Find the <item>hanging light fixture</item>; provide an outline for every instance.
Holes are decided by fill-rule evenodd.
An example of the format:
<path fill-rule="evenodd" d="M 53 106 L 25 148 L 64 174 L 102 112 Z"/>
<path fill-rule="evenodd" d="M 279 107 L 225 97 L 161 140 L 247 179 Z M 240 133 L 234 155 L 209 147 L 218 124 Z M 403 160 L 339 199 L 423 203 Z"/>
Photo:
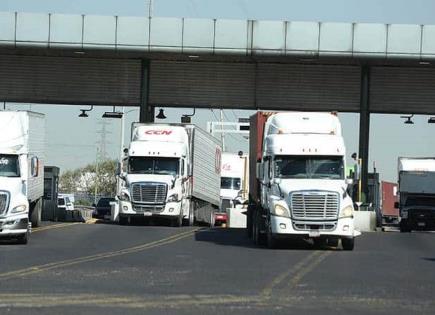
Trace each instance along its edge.
<path fill-rule="evenodd" d="M 167 118 L 164 113 L 164 109 L 159 109 L 159 112 L 156 116 L 156 118 L 161 119 L 165 119 Z"/>
<path fill-rule="evenodd" d="M 406 119 L 404 123 L 407 124 L 414 124 L 414 123 L 411 119 L 414 115 L 413 113 L 412 115 L 406 116 L 401 116 L 399 117 L 404 118 Z"/>
<path fill-rule="evenodd" d="M 93 109 L 93 105 L 88 109 L 80 109 L 81 113 L 77 116 L 79 117 L 84 118 L 90 117 L 89 116 L 87 113 L 87 112 L 92 110 Z"/>

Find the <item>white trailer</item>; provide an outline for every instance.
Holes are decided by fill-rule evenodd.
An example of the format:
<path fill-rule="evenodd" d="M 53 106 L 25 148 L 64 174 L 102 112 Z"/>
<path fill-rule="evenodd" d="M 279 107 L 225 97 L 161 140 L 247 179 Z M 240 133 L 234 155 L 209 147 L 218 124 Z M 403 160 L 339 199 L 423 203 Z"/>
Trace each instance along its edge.
<path fill-rule="evenodd" d="M 435 230 L 435 158 L 415 158 L 399 157 L 398 162 L 399 196 L 399 202 L 397 206 L 399 208 L 400 218 L 399 226 L 401 232 L 409 232 L 412 230 Z"/>
<path fill-rule="evenodd" d="M 214 225 L 214 214 L 220 203 L 220 185 L 221 151 L 220 141 L 201 129 L 193 125 L 132 123 L 132 134 L 130 146 L 122 163 L 120 175 L 121 183 L 118 193 L 118 199 L 119 223 L 126 224 L 134 217 L 160 217 L 170 219 L 174 226 L 181 226 L 184 219 L 187 224 L 192 225 L 194 221 L 204 222 L 212 226 Z"/>
<path fill-rule="evenodd" d="M 32 226 L 40 226 L 41 219 L 42 201 L 44 186 L 44 162 L 45 126 L 44 114 L 26 111 L 0 111 L 0 237 L 17 238 L 20 243 L 27 243 L 28 235 Z"/>

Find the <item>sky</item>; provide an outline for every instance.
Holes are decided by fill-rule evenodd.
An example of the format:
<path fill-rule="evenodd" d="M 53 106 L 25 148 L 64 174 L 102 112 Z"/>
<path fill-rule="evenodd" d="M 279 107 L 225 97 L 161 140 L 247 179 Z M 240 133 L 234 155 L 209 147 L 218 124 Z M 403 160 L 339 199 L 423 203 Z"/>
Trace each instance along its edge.
<path fill-rule="evenodd" d="M 152 0 L 152 16 L 169 17 L 217 18 L 304 21 L 359 22 L 416 24 L 435 24 L 435 0 L 288 0 Z M 64 106 L 6 103 L 6 109 L 29 109 L 46 114 L 47 143 L 46 164 L 57 165 L 63 171 L 83 166 L 96 160 L 97 148 L 101 149 L 101 131 L 104 124 L 106 129 L 105 151 L 108 158 L 118 158 L 121 148 L 121 121 L 117 119 L 106 119 L 100 118 L 105 111 L 112 111 L 112 107 L 99 106 L 90 111 L 88 118 L 78 118 L 79 110 L 88 106 Z M 433 137 L 435 126 L 427 124 L 428 116 L 413 116 L 414 125 L 405 125 L 399 115 L 371 115 L 371 123 L 369 161 L 370 171 L 375 165 L 383 180 L 395 181 L 397 177 L 397 157 L 402 156 L 435 156 L 435 137 Z M 148 16 L 149 0 L 0 0 L 0 11 L 112 15 L 131 16 Z M 352 152 L 358 152 L 359 126 L 359 115 L 354 113 L 339 113 L 349 158 Z M 219 120 L 219 110 L 198 109 L 192 122 L 205 128 L 206 122 Z M 225 137 L 227 149 L 235 152 L 248 149 L 247 140 L 238 134 Z M 124 143 L 128 144 L 131 121 L 138 121 L 138 109 L 125 108 L 125 136 Z M 179 122 L 182 114 L 191 113 L 192 109 L 165 109 L 166 122 Z M 233 121 L 240 117 L 248 117 L 252 112 L 248 111 L 226 110 L 223 116 L 225 121 Z"/>

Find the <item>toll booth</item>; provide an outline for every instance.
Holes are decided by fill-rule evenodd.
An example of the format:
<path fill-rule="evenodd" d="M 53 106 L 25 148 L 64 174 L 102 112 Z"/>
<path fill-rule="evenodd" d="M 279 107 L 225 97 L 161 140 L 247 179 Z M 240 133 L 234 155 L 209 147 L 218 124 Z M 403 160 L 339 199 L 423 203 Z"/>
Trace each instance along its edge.
<path fill-rule="evenodd" d="M 58 217 L 57 218 L 58 208 L 57 206 L 58 194 L 59 174 L 60 168 L 53 166 L 44 166 L 44 192 L 43 201 L 42 220 L 46 221 L 49 220 L 53 221 L 57 221 Z"/>

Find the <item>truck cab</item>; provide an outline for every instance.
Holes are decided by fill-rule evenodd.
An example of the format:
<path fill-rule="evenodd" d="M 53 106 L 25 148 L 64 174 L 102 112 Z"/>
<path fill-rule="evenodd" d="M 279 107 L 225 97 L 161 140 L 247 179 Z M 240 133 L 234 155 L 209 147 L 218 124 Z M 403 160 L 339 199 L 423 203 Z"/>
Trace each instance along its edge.
<path fill-rule="evenodd" d="M 27 243 L 28 233 L 30 229 L 29 216 L 29 202 L 26 196 L 27 173 L 29 170 L 24 166 L 27 166 L 27 160 L 26 155 L 14 154 L 8 154 L 0 153 L 0 236 L 3 237 L 17 238 L 20 243 Z"/>
<path fill-rule="evenodd" d="M 257 146 L 261 151 L 260 159 L 256 162 L 256 175 L 258 182 L 258 195 L 253 198 L 251 192 L 255 186 L 250 187 L 251 201 L 256 198 L 260 201 L 255 207 L 257 214 L 250 220 L 254 220 L 254 240 L 259 241 L 260 233 L 265 233 L 267 244 L 274 248 L 276 240 L 292 237 L 311 238 L 317 243 L 327 243 L 335 247 L 340 239 L 345 250 L 353 250 L 354 243 L 353 202 L 347 192 L 348 183 L 345 177 L 345 150 L 344 141 L 341 135 L 341 127 L 336 115 L 327 113 L 294 113 L 276 113 L 267 118 L 264 125 L 264 134 L 262 140 L 262 144 Z"/>

